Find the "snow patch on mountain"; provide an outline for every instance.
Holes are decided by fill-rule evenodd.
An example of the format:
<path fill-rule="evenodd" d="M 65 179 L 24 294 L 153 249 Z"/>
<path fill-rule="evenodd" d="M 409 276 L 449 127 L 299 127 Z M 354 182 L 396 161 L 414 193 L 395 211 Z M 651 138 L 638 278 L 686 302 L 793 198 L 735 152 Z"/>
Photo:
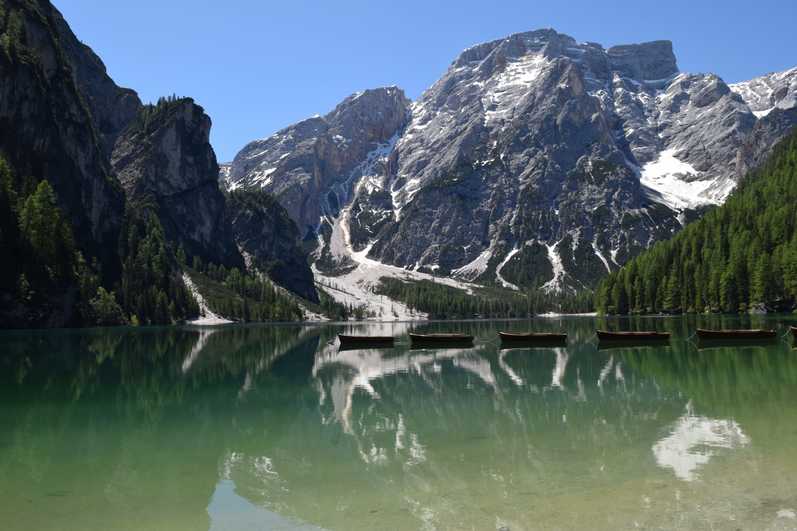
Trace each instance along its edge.
<path fill-rule="evenodd" d="M 359 175 L 358 188 L 362 188 L 371 193 L 376 190 L 382 190 L 385 186 L 385 176 L 382 170 L 387 162 L 388 158 L 393 151 L 400 136 L 397 132 L 387 142 L 380 144 L 373 150 L 368 153 L 365 160 L 353 170 L 352 175 Z"/>
<path fill-rule="evenodd" d="M 710 180 L 699 180 L 700 173 L 691 165 L 676 158 L 676 149 L 668 149 L 660 152 L 656 160 L 646 163 L 642 168 L 640 174 L 640 182 L 647 187 L 657 192 L 662 202 L 677 211 L 697 207 L 708 204 L 720 204 L 725 197 L 720 194 L 708 194 L 714 181 Z"/>
<path fill-rule="evenodd" d="M 547 244 L 544 244 L 547 250 L 547 254 L 553 270 L 553 275 L 552 279 L 545 283 L 541 288 L 545 291 L 552 292 L 560 289 L 563 284 L 565 274 L 565 270 L 557 248 L 561 241 L 551 245 Z"/>
<path fill-rule="evenodd" d="M 522 97 L 535 82 L 550 63 L 542 53 L 531 53 L 514 60 L 508 60 L 505 69 L 493 78 L 484 92 L 481 100 L 484 110 L 484 125 L 489 127 L 506 119 L 511 119 L 514 110 L 521 101 Z"/>
<path fill-rule="evenodd" d="M 597 238 L 592 240 L 592 245 L 595 255 L 599 258 L 606 268 L 609 273 L 612 271 L 608 261 L 600 250 L 597 244 Z"/>
<path fill-rule="evenodd" d="M 730 84 L 729 88 L 740 96 L 758 118 L 764 117 L 777 107 L 784 108 L 792 107 L 796 104 L 797 88 L 797 66 L 784 71 L 771 73 L 746 81 Z"/>
<path fill-rule="evenodd" d="M 339 276 L 328 275 L 319 270 L 314 264 L 312 269 L 318 283 L 332 298 L 341 303 L 355 307 L 364 307 L 369 314 L 369 318 L 384 321 L 426 319 L 428 314 L 411 309 L 401 302 L 376 293 L 383 277 L 393 278 L 409 281 L 431 281 L 462 290 L 469 294 L 473 294 L 473 285 L 450 278 L 438 277 L 429 274 L 384 264 L 367 257 L 374 244 L 369 244 L 360 251 L 355 251 L 352 246 L 349 228 L 351 209 L 350 205 L 341 211 L 340 216 L 334 220 L 330 244 L 330 253 L 340 261 L 350 260 L 356 264 L 355 268 Z M 324 245 L 322 239 L 319 244 Z"/>
<path fill-rule="evenodd" d="M 452 276 L 465 279 L 470 281 L 474 280 L 480 276 L 485 272 L 492 257 L 494 249 L 492 245 L 483 251 L 473 260 L 469 263 L 452 271 Z"/>
<path fill-rule="evenodd" d="M 496 278 L 503 287 L 517 291 L 519 291 L 519 287 L 512 283 L 507 281 L 501 276 L 501 272 L 503 268 L 519 251 L 519 247 L 514 247 L 504 258 L 500 264 L 496 268 Z"/>

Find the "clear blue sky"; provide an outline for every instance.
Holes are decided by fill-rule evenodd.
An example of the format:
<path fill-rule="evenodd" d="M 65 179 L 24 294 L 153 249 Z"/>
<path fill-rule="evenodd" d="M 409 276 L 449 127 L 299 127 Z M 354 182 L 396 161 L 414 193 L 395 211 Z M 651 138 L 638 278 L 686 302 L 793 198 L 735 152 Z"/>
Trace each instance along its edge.
<path fill-rule="evenodd" d="M 54 0 L 79 38 L 99 53 L 116 83 L 135 89 L 146 102 L 164 95 L 192 96 L 214 120 L 211 139 L 220 161 L 229 161 L 247 141 L 267 136 L 288 124 L 317 113 L 322 115 L 349 94 L 365 88 L 396 84 L 414 99 L 443 73 L 452 60 L 467 46 L 515 33 L 549 26 L 582 41 L 596 41 L 606 46 L 660 39 L 672 39 L 681 71 L 717 73 L 729 83 L 797 65 L 797 0 L 773 0 L 708 2 L 702 0 L 562 1 L 420 0 L 387 1 L 219 0 Z"/>

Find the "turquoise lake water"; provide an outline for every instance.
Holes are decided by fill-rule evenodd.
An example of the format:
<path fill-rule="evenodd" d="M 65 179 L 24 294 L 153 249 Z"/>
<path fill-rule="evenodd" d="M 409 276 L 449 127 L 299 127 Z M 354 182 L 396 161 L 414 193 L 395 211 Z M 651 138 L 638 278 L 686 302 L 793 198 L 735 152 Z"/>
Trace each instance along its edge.
<path fill-rule="evenodd" d="M 329 530 L 732 529 L 797 529 L 797 350 L 785 329 L 794 316 L 772 318 L 658 318 L 606 320 L 588 317 L 510 321 L 300 326 L 282 325 L 11 332 L 0 333 L 0 530 Z M 766 344 L 702 347 L 693 336 L 696 325 L 717 327 L 756 326 L 777 327 L 782 337 Z M 599 349 L 595 328 L 669 330 L 674 336 L 668 345 Z M 567 331 L 567 347 L 499 349 L 497 330 Z M 410 349 L 406 333 L 412 331 L 464 331 L 477 336 L 473 349 Z M 400 335 L 396 348 L 339 351 L 335 339 L 337 332 Z"/>

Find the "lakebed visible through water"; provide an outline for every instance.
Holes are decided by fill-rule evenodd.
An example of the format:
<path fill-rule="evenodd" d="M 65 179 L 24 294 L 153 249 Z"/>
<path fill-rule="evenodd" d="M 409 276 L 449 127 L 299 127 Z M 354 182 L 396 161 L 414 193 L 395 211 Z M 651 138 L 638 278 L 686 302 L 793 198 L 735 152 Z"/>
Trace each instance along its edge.
<path fill-rule="evenodd" d="M 797 529 L 797 351 L 786 329 L 794 316 L 749 318 L 650 318 L 605 320 L 591 317 L 477 322 L 234 326 L 203 329 L 189 327 L 0 332 L 0 530 L 211 530 L 596 529 Z M 696 327 L 777 327 L 782 337 L 767 344 L 700 348 L 693 336 Z M 595 328 L 669 330 L 674 336 L 668 345 L 599 349 Z M 500 349 L 497 330 L 566 331 L 569 336 L 567 347 Z M 463 331 L 477 336 L 473 349 L 409 349 L 406 333 L 412 331 Z M 400 335 L 396 348 L 339 351 L 334 339 L 338 332 Z"/>

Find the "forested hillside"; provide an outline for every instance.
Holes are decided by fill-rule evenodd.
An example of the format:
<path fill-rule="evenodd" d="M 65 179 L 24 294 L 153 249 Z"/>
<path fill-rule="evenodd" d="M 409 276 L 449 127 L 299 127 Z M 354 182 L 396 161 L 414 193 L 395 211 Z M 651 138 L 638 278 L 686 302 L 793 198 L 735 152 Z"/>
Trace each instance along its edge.
<path fill-rule="evenodd" d="M 547 293 L 541 290 L 530 290 L 525 293 L 514 292 L 507 290 L 493 290 L 484 287 L 471 294 L 447 285 L 424 280 L 415 282 L 383 277 L 377 293 L 405 303 L 410 309 L 427 313 L 431 319 L 511 318 L 522 318 L 548 312 L 580 313 L 593 311 L 591 292 L 583 292 L 576 294 Z"/>
<path fill-rule="evenodd" d="M 275 289 L 261 273 L 312 302 L 317 302 L 311 272 L 298 241 L 298 230 L 288 222 L 271 232 L 269 222 L 280 214 L 263 198 L 263 209 L 249 208 L 255 221 L 264 221 L 259 234 L 242 221 L 242 247 L 255 267 L 247 268 L 233 230 L 226 199 L 218 184 L 218 165 L 209 138 L 211 119 L 192 99 L 173 96 L 145 106 L 134 91 L 115 85 L 100 58 L 78 40 L 56 8 L 47 0 L 0 0 L 0 255 L 0 328 L 13 328 L 174 323 L 196 318 L 202 310 L 184 283 L 183 273 L 195 257 L 208 266 L 239 273 L 214 280 L 213 302 L 228 311 L 230 320 L 297 319 L 302 313 L 293 297 Z M 294 252 L 286 274 L 272 255 L 285 256 L 284 248 Z"/>
<path fill-rule="evenodd" d="M 713 210 L 670 240 L 659 243 L 601 282 L 596 295 L 596 306 L 600 312 L 612 314 L 642 313 L 725 312 L 747 311 L 753 307 L 773 311 L 794 309 L 797 298 L 797 155 L 797 132 L 793 132 L 775 148 L 767 163 L 748 175 L 724 205 Z"/>

